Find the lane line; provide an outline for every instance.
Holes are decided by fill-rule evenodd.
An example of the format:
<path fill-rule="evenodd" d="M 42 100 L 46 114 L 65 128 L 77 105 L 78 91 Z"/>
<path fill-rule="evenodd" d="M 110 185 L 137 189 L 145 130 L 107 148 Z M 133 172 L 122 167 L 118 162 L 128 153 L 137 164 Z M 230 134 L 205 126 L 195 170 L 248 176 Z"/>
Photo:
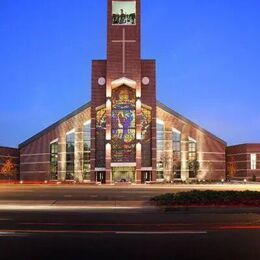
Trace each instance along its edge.
<path fill-rule="evenodd" d="M 69 233 L 78 234 L 104 234 L 125 235 L 166 235 L 175 234 L 180 235 L 185 234 L 190 235 L 192 234 L 197 235 L 202 234 L 206 234 L 209 232 L 205 231 L 124 231 L 104 230 L 53 230 L 2 230 L 4 231 L 0 231 L 0 237 L 3 236 L 26 236 L 36 234 L 71 234 Z"/>
<path fill-rule="evenodd" d="M 130 235 L 161 235 L 178 234 L 206 234 L 209 232 L 205 231 L 119 231 L 115 233 L 119 235 L 121 235 L 129 234 Z"/>

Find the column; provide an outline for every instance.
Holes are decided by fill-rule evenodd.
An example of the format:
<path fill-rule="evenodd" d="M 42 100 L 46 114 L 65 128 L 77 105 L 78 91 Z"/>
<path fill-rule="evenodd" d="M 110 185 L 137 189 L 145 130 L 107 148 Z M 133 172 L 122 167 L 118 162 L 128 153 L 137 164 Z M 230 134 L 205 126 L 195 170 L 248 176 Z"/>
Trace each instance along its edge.
<path fill-rule="evenodd" d="M 74 176 L 74 180 L 81 183 L 82 181 L 83 183 L 83 171 L 82 173 L 83 167 L 83 131 L 82 127 L 79 127 L 75 129 L 75 168 L 74 172 L 75 172 Z"/>
<path fill-rule="evenodd" d="M 59 150 L 58 157 L 58 180 L 61 181 L 65 181 L 66 177 L 66 136 L 65 134 L 62 136 L 60 136 L 58 146 L 58 152 Z"/>

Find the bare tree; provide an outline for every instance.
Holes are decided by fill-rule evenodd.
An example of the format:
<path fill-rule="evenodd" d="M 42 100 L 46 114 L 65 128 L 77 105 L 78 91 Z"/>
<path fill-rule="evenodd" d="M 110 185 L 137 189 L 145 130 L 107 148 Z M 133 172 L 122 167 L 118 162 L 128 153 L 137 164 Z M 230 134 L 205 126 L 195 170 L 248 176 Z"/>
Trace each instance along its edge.
<path fill-rule="evenodd" d="M 234 158 L 235 157 L 231 157 L 230 161 L 227 162 L 227 178 L 229 181 L 236 175 L 237 171 L 237 163 Z"/>
<path fill-rule="evenodd" d="M 15 164 L 11 158 L 7 158 L 4 162 L 0 170 L 0 175 L 7 179 L 15 179 L 17 176 L 17 168 Z"/>

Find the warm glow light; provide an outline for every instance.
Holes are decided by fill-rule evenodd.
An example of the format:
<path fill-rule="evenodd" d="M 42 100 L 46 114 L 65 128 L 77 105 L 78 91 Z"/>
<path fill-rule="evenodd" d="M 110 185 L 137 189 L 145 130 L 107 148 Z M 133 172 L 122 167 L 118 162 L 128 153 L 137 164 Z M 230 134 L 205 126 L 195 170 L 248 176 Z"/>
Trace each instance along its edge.
<path fill-rule="evenodd" d="M 142 151 L 141 150 L 141 143 L 139 141 L 136 146 L 138 152 Z"/>
<path fill-rule="evenodd" d="M 111 109 L 111 100 L 109 99 L 107 99 L 106 105 L 107 109 Z"/>
<path fill-rule="evenodd" d="M 142 104 L 140 99 L 137 99 L 136 104 L 136 109 L 139 110 L 141 109 L 141 106 Z"/>
<path fill-rule="evenodd" d="M 141 89 L 137 89 L 136 92 L 136 96 L 137 98 L 141 98 Z"/>
<path fill-rule="evenodd" d="M 106 140 L 109 141 L 111 140 L 111 132 L 106 132 Z"/>
<path fill-rule="evenodd" d="M 141 140 L 141 133 L 139 132 L 137 132 L 136 137 L 137 140 Z"/>

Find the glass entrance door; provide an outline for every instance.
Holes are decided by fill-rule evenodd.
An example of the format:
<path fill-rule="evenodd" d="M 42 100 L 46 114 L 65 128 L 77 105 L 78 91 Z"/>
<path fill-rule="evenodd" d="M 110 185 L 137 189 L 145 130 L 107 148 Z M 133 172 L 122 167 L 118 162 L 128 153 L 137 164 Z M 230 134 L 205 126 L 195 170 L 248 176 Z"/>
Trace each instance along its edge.
<path fill-rule="evenodd" d="M 135 168 L 129 167 L 119 167 L 117 168 L 113 168 L 113 181 L 114 183 L 123 182 L 128 182 L 132 183 L 135 182 Z"/>
<path fill-rule="evenodd" d="M 96 175 L 97 182 L 104 184 L 106 183 L 106 176 L 105 172 L 97 172 L 97 177 Z"/>

